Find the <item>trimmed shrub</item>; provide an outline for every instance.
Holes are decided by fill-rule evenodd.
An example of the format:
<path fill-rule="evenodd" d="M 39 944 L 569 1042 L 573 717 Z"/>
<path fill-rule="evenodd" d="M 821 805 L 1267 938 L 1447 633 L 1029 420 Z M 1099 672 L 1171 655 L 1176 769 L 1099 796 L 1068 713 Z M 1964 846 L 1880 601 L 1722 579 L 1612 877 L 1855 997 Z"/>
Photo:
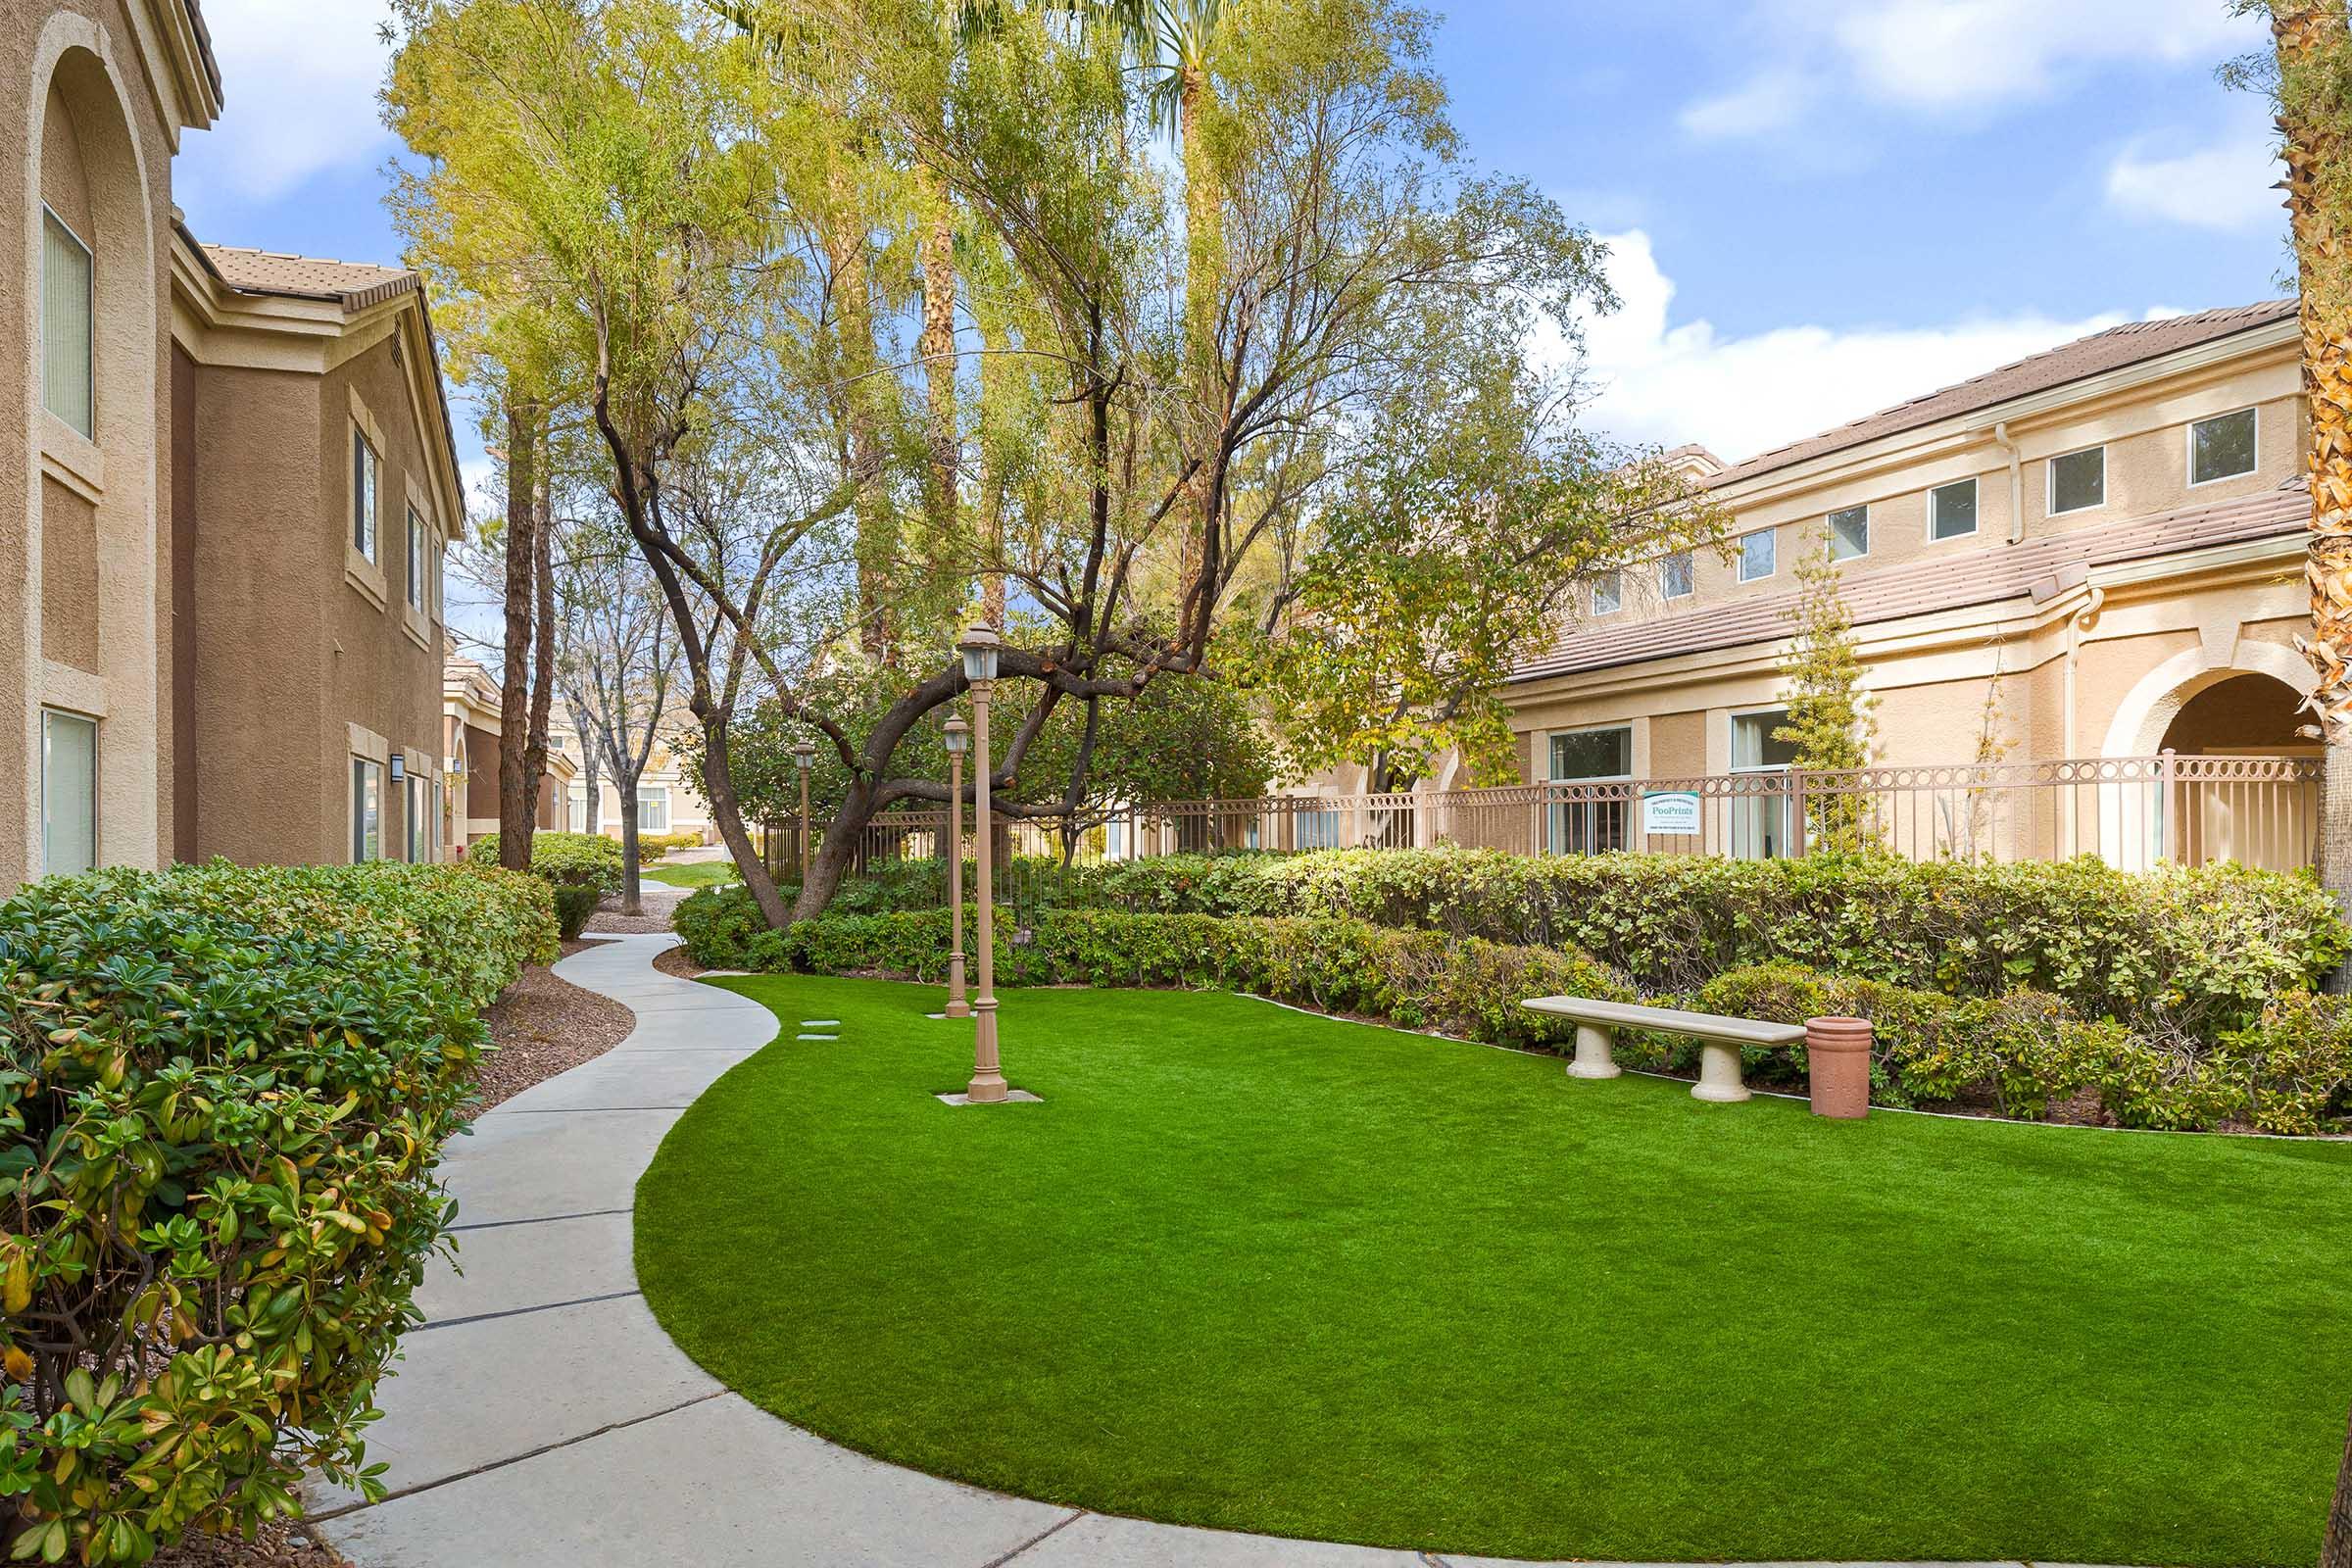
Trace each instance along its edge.
<path fill-rule="evenodd" d="M 1396 931 L 1348 919 L 1263 919 L 1059 910 L 1041 917 L 1023 942 L 999 929 L 996 973 L 1002 984 L 1164 987 L 1243 991 L 1326 1011 L 1373 1016 L 1498 1044 L 1547 1050 L 1572 1037 L 1573 1027 L 1527 1012 L 1518 1003 L 1529 996 L 1570 994 L 1632 1000 L 1625 980 L 1583 954 L 1450 940 L 1437 933 Z M 952 921 L 944 910 L 827 917 L 776 931 L 749 930 L 715 898 L 692 923 L 680 910 L 679 928 L 692 957 L 705 965 L 820 973 L 886 974 L 944 981 Z"/>
<path fill-rule="evenodd" d="M 598 907 L 602 895 L 598 887 L 589 882 L 560 881 L 551 884 L 555 911 L 561 939 L 567 942 L 577 939 Z"/>
<path fill-rule="evenodd" d="M 487 1035 L 478 1013 L 526 962 L 552 959 L 557 936 L 549 887 L 538 879 L 465 866 L 243 867 L 218 862 L 156 873 L 117 870 L 35 884 L 0 906 L 0 1494 L 18 1498 L 17 1555 L 133 1564 L 194 1528 L 241 1533 L 294 1509 L 306 1468 L 372 1496 L 383 1491 L 360 1440 L 377 1379 L 417 1313 L 411 1300 L 451 1215 L 431 1163 L 461 1116 Z"/>
<path fill-rule="evenodd" d="M 618 893 L 622 882 L 622 857 L 618 841 L 600 835 L 547 832 L 533 834 L 531 873 L 551 883 L 575 882 L 594 886 L 603 897 Z M 472 845 L 467 856 L 477 865 L 494 866 L 498 864 L 499 835 L 493 831 Z"/>
<path fill-rule="evenodd" d="M 641 834 L 638 840 L 638 857 L 641 864 L 651 864 L 674 850 L 697 847 L 702 843 L 702 834 L 693 830 L 661 834 Z"/>
<path fill-rule="evenodd" d="M 1330 851 L 1292 856 L 1185 857 L 1073 868 L 1061 890 L 1070 904 L 1215 914 L 1340 916 L 1524 946 L 1571 946 L 1587 951 L 1652 992 L 1689 994 L 1720 974 L 1760 963 L 1788 962 L 1952 997 L 1996 997 L 2021 988 L 2057 994 L 2082 1018 L 2114 1017 L 2148 1039 L 2213 1041 L 2256 1021 L 2277 997 L 2311 988 L 2352 946 L 2352 932 L 2312 879 L 2225 863 L 2129 874 L 2088 857 L 2066 862 L 1911 861 L 1878 855 L 1761 860 L 1629 855 L 1524 858 L 1490 851 Z"/>

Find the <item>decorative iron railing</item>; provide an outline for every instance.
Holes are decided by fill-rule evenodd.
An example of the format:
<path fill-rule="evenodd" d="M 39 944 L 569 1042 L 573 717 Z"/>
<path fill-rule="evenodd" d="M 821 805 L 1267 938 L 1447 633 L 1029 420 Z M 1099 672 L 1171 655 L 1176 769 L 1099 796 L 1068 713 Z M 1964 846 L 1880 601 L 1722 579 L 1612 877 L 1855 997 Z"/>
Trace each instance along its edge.
<path fill-rule="evenodd" d="M 2281 869 L 2311 864 L 2318 834 L 2320 762 L 2310 758 L 2165 755 L 2151 757 L 1877 767 L 1836 771 L 1773 769 L 1661 779 L 1558 781 L 1485 789 L 1172 802 L 1118 812 L 1065 834 L 1059 822 L 999 819 L 1001 858 L 1020 856 L 1118 860 L 1201 851 L 1463 846 L 1536 855 L 1626 851 L 1760 858 L 1801 856 L 1829 847 L 1868 845 L 1911 858 L 2063 859 L 2087 853 L 2126 868 L 2228 859 Z M 861 830 L 858 864 L 937 857 L 947 829 L 944 811 L 887 812 Z M 766 834 L 771 869 L 796 880 L 802 843 L 797 823 L 773 823 Z"/>

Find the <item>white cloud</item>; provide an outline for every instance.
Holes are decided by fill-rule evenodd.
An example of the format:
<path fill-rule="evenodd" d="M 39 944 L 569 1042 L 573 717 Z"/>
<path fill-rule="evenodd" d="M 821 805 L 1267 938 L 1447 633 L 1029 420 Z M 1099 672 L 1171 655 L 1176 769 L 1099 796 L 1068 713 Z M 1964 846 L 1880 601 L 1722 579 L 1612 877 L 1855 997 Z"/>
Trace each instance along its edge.
<path fill-rule="evenodd" d="M 1678 120 L 1685 132 L 1703 139 L 1739 138 L 1760 134 L 1787 126 L 1801 117 L 1812 91 L 1805 78 L 1792 71 L 1776 71 L 1762 74 L 1731 92 L 1689 104 L 1681 113 Z"/>
<path fill-rule="evenodd" d="M 214 129 L 187 137 L 174 178 L 196 191 L 255 203 L 273 201 L 322 171 L 342 165 L 375 163 L 390 140 L 380 122 L 375 98 L 388 53 L 377 31 L 387 8 L 362 0 L 206 0 L 205 14 L 223 75 L 226 105 Z"/>
<path fill-rule="evenodd" d="M 1863 97 L 1903 110 L 1941 116 L 1968 115 L 2049 94 L 2071 72 L 2110 63 L 2207 63 L 2260 43 L 2259 24 L 2230 17 L 2218 0 L 1759 0 L 1756 19 L 1759 36 L 1773 40 L 1763 64 L 1749 85 L 1690 107 L 1684 119 L 1721 117 L 1722 106 L 1773 102 L 1774 85 L 1806 74 L 1847 85 Z M 1780 128 L 1780 123 L 1758 115 L 1751 133 Z"/>
<path fill-rule="evenodd" d="M 2282 175 L 2268 129 L 2257 124 L 2205 148 L 2173 156 L 2150 156 L 2142 144 L 2127 147 L 2108 168 L 2105 190 L 2109 207 L 2125 216 L 2223 231 L 2283 227 L 2281 197 L 2272 186 Z"/>
<path fill-rule="evenodd" d="M 1725 335 L 1706 319 L 1672 320 L 1673 282 L 1658 265 L 1648 234 L 1638 229 L 1610 237 L 1609 278 L 1623 303 L 1618 312 L 1587 322 L 1585 372 L 1594 397 L 1587 417 L 1595 427 L 1621 440 L 1669 446 L 1696 440 L 1732 463 L 2122 321 L 2120 313 L 2065 321 L 2031 313 L 1932 325 L 1838 329 L 1801 323 L 1742 336 Z"/>

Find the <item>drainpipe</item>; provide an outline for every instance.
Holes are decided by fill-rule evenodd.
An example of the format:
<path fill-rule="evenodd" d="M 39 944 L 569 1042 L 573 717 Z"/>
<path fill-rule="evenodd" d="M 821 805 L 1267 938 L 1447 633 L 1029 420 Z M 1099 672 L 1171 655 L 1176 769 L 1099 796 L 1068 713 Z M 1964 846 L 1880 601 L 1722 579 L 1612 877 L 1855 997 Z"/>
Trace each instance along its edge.
<path fill-rule="evenodd" d="M 2098 619 L 2105 600 L 2104 588 L 2090 586 L 2084 603 L 2069 615 L 2062 686 L 2062 756 L 2072 757 L 2076 749 L 2077 700 L 2077 667 L 2082 632 Z M 2078 835 L 2078 786 L 2066 785 L 2064 816 L 2068 857 L 2082 853 Z"/>
<path fill-rule="evenodd" d="M 2010 478 L 2010 517 L 2009 544 L 2021 543 L 2024 533 L 2022 460 L 2020 448 L 2010 437 L 2004 421 L 1998 421 L 1992 428 L 1993 439 L 2007 454 Z"/>

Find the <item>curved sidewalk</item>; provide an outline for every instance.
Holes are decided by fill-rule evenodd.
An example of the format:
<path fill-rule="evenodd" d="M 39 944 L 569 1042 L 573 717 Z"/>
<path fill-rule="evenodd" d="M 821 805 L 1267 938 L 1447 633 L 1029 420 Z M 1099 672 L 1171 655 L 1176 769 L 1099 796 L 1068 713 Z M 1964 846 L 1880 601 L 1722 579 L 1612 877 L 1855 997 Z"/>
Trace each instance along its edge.
<path fill-rule="evenodd" d="M 1118 1518 L 989 1493 L 858 1455 L 764 1413 L 709 1377 L 668 1341 L 643 1301 L 632 1267 L 630 1216 L 635 1184 L 669 1126 L 703 1089 L 775 1037 L 778 1020 L 763 1006 L 720 989 L 674 979 L 651 967 L 673 936 L 620 936 L 561 962 L 557 974 L 634 1008 L 638 1026 L 619 1047 L 493 1107 L 444 1156 L 444 1174 L 459 1199 L 460 1273 L 437 1261 L 417 1298 L 427 1320 L 404 1341 L 405 1357 L 377 1393 L 384 1419 L 369 1430 L 368 1459 L 388 1463 L 389 1497 L 374 1505 L 314 1483 L 311 1513 L 328 1540 L 362 1568 L 639 1568 L 649 1562 L 735 1568 L 1494 1568 L 1498 1560 L 1286 1541 Z"/>

